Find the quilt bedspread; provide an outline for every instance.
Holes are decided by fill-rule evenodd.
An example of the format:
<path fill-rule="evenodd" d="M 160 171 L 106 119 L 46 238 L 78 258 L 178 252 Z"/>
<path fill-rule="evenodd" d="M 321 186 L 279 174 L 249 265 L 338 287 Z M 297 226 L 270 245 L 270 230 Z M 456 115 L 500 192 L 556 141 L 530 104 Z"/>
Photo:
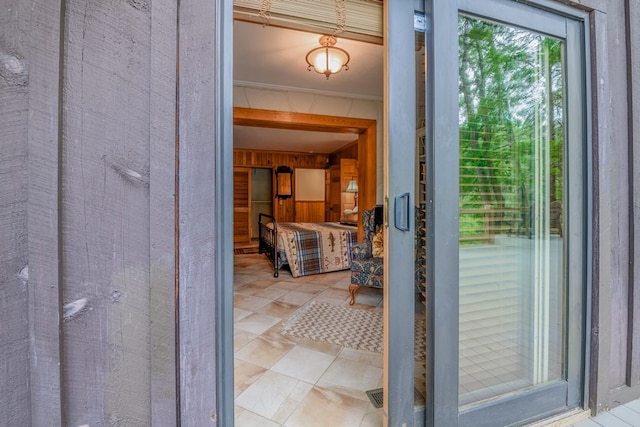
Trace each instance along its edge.
<path fill-rule="evenodd" d="M 353 227 L 346 226 L 336 223 L 279 223 L 278 228 L 278 246 L 284 250 L 291 273 L 293 277 L 330 272 L 335 271 L 349 269 L 351 261 L 351 246 L 356 243 L 357 230 Z"/>

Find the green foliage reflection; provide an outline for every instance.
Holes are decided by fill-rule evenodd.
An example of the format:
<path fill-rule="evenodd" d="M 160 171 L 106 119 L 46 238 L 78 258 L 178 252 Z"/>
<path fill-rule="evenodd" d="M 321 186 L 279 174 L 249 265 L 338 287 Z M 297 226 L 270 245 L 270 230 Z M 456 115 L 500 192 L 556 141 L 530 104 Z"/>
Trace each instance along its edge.
<path fill-rule="evenodd" d="M 545 206 L 562 205 L 564 128 L 563 77 L 562 61 L 564 45 L 561 41 L 516 28 L 460 15 L 458 27 L 459 35 L 459 100 L 460 160 L 460 237 L 462 242 L 480 242 L 490 240 L 496 234 L 514 234 L 532 236 L 534 232 L 534 205 L 541 203 Z"/>

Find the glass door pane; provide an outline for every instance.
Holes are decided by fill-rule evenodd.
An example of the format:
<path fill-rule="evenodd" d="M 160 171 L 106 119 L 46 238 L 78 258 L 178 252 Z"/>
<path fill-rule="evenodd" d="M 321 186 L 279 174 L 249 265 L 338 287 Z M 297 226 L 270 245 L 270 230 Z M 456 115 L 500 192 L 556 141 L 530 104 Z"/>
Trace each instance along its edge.
<path fill-rule="evenodd" d="M 514 27 L 460 14 L 458 19 L 460 168 L 459 175 L 459 404 L 462 408 L 507 394 L 564 379 L 565 303 L 565 267 L 563 251 L 563 216 L 565 197 L 564 157 L 565 135 L 564 41 Z"/>

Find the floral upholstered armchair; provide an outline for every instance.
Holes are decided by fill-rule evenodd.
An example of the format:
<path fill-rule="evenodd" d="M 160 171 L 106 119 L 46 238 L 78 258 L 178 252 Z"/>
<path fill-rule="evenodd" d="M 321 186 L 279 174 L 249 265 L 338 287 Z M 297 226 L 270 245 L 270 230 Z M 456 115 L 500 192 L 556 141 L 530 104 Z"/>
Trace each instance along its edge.
<path fill-rule="evenodd" d="M 356 291 L 363 286 L 378 288 L 383 288 L 383 261 L 382 254 L 383 250 L 382 235 L 382 207 L 378 205 L 375 209 L 362 211 L 363 233 L 363 241 L 352 246 L 351 275 L 351 283 L 349 287 L 349 291 L 351 296 L 350 305 L 354 304 Z"/>
<path fill-rule="evenodd" d="M 355 303 L 355 294 L 359 288 L 364 286 L 383 289 L 383 233 L 382 220 L 383 214 L 381 205 L 373 209 L 363 211 L 362 216 L 364 237 L 362 242 L 352 246 L 351 275 L 351 283 L 349 287 L 350 297 L 350 306 Z M 426 286 L 426 260 L 424 256 L 424 240 L 426 235 L 422 220 L 425 212 L 416 208 L 415 218 L 416 222 L 415 286 L 416 292 L 424 298 Z"/>

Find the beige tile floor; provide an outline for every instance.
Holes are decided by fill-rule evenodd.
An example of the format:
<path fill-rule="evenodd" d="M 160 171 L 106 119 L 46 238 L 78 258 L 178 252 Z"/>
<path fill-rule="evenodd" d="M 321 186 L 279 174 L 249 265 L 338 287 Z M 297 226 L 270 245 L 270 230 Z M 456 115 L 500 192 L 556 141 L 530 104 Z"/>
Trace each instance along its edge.
<path fill-rule="evenodd" d="M 371 404 L 365 392 L 382 386 L 382 355 L 281 335 L 280 323 L 298 309 L 313 300 L 348 306 L 349 271 L 337 272 L 293 279 L 288 271 L 282 271 L 279 278 L 274 278 L 271 266 L 265 256 L 260 254 L 235 255 L 234 295 L 235 427 L 272 426 L 297 427 L 361 427 L 382 425 L 382 411 Z M 640 400 L 573 425 L 578 426 L 640 426 Z M 382 294 L 380 290 L 364 288 L 358 293 L 355 308 L 371 310 L 382 310 Z M 423 375 L 424 367 L 416 366 L 417 377 Z M 421 391 L 423 377 L 416 380 L 416 388 Z"/>
<path fill-rule="evenodd" d="M 282 271 L 277 279 L 273 277 L 273 271 L 264 254 L 235 255 L 234 294 L 235 422 L 237 427 L 268 426 L 304 427 L 325 426 L 337 427 L 382 426 L 382 409 L 374 408 L 365 391 L 382 387 L 382 355 L 283 335 L 280 331 L 281 322 L 298 309 L 313 300 L 348 307 L 350 275 L 349 271 L 344 271 L 312 276 L 293 278 L 287 270 Z M 363 288 L 358 294 L 354 308 L 382 311 L 382 294 L 380 290 Z"/>

